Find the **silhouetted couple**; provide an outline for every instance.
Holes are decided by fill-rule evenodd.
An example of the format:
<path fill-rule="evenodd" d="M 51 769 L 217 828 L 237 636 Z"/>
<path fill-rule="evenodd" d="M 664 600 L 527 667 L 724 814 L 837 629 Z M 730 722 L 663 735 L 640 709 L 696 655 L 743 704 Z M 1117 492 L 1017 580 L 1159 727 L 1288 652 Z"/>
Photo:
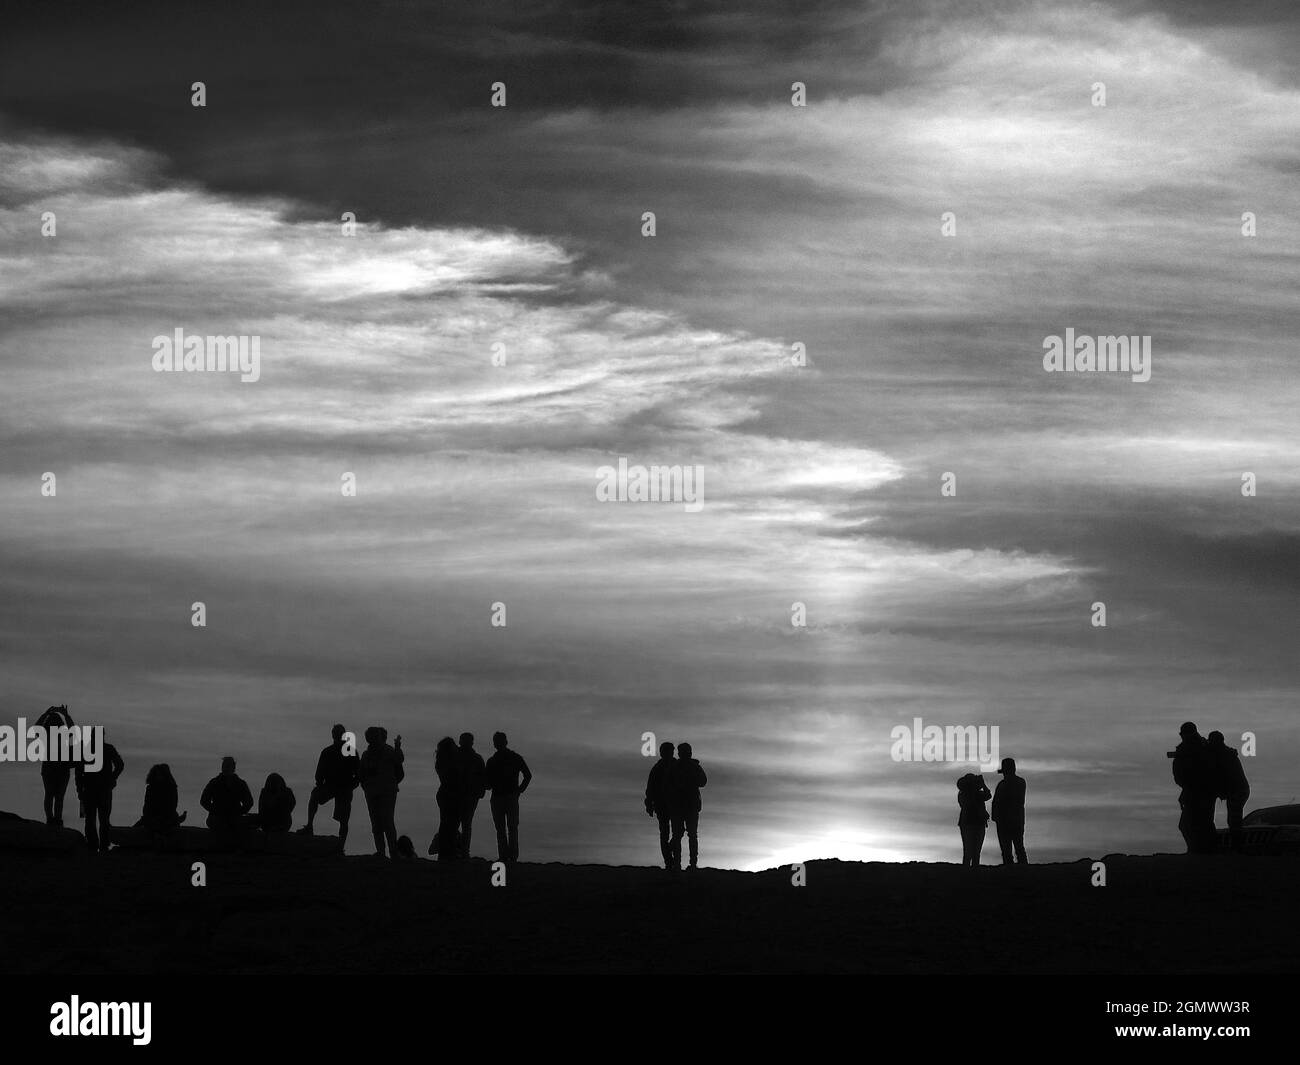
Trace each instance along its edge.
<path fill-rule="evenodd" d="M 232 756 L 222 758 L 220 773 L 209 781 L 201 794 L 200 805 L 208 814 L 206 822 L 210 831 L 228 840 L 238 839 L 251 829 L 260 829 L 267 832 L 287 832 L 291 827 L 296 798 L 280 773 L 270 773 L 259 795 L 256 814 L 252 813 L 253 801 L 249 787 L 237 773 L 237 764 Z"/>
<path fill-rule="evenodd" d="M 468 858 L 472 837 L 473 821 L 477 807 L 487 790 L 486 768 L 483 759 L 474 749 L 474 735 L 467 732 L 460 735 L 459 745 L 448 736 L 438 742 L 435 755 L 435 771 L 439 780 L 439 787 L 435 796 L 439 812 L 438 829 L 428 849 L 428 853 L 437 855 L 440 860 Z"/>
<path fill-rule="evenodd" d="M 82 808 L 86 844 L 90 850 L 106 852 L 110 847 L 112 795 L 118 778 L 124 769 L 124 764 L 116 748 L 105 741 L 101 755 L 100 767 L 96 770 L 91 763 L 64 759 L 45 758 L 40 767 L 43 789 L 43 808 L 46 824 L 55 827 L 63 827 L 63 813 L 68 782 L 75 775 L 75 791 Z M 46 730 L 70 729 L 75 726 L 66 706 L 48 707 L 36 721 L 36 726 Z"/>
<path fill-rule="evenodd" d="M 700 789 L 706 785 L 707 777 L 688 742 L 676 746 L 678 758 L 674 758 L 674 743 L 665 742 L 660 745 L 660 758 L 651 769 L 647 781 L 644 805 L 648 815 L 656 817 L 658 821 L 661 855 L 667 870 L 680 870 L 683 835 L 688 839 L 689 870 L 698 868 L 698 822 L 702 804 Z"/>
<path fill-rule="evenodd" d="M 1229 842 L 1233 850 L 1241 850 L 1244 845 L 1242 821 L 1245 804 L 1249 797 L 1250 789 L 1236 749 L 1227 747 L 1222 732 L 1212 731 L 1206 739 L 1200 735 L 1194 722 L 1185 722 L 1180 729 L 1180 742 L 1173 754 L 1173 776 L 1180 789 L 1179 801 L 1181 810 L 1179 826 L 1190 854 L 1214 853 L 1219 849 L 1215 821 L 1216 799 L 1223 798 L 1226 802 Z"/>
<path fill-rule="evenodd" d="M 997 824 L 997 834 L 1004 865 L 1028 864 L 1024 843 L 1026 782 L 1017 774 L 1015 759 L 1003 758 L 999 771 L 1003 778 L 991 796 L 982 775 L 970 773 L 960 778 L 957 783 L 960 814 L 958 823 L 963 845 L 962 867 L 978 867 L 990 816 L 984 804 L 992 797 L 992 820 Z"/>

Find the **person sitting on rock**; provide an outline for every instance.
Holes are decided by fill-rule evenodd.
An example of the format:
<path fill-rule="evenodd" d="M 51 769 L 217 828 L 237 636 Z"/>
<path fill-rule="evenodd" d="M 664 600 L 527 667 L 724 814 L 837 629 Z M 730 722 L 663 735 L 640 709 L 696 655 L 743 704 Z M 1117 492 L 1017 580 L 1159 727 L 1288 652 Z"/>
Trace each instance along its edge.
<path fill-rule="evenodd" d="M 163 762 L 153 766 L 147 774 L 145 794 L 142 814 L 135 827 L 147 828 L 156 833 L 167 833 L 185 821 L 187 813 L 178 813 L 178 788 L 169 766 Z"/>
<path fill-rule="evenodd" d="M 296 804 L 296 796 L 279 773 L 270 773 L 258 798 L 258 810 L 255 820 L 256 825 L 266 832 L 288 832 L 292 824 L 292 814 Z"/>
<path fill-rule="evenodd" d="M 236 762 L 233 757 L 227 756 L 222 759 L 220 774 L 209 781 L 201 794 L 200 805 L 208 812 L 207 825 L 211 831 L 235 835 L 243 829 L 246 817 L 253 805 L 253 799 L 247 784 L 236 773 Z"/>

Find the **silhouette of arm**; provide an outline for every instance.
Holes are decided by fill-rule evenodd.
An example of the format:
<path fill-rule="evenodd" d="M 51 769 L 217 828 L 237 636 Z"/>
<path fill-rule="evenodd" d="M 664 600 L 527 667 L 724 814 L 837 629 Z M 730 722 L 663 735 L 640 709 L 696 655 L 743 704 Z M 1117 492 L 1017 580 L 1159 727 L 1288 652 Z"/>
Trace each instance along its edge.
<path fill-rule="evenodd" d="M 522 794 L 530 784 L 532 777 L 531 771 L 522 757 L 519 757 L 519 768 L 523 778 L 518 789 L 518 793 Z"/>
<path fill-rule="evenodd" d="M 701 765 L 697 761 L 695 767 L 696 783 L 697 787 L 704 787 L 707 783 L 707 777 Z"/>
<path fill-rule="evenodd" d="M 247 783 L 241 780 L 240 785 L 241 793 L 240 791 L 239 801 L 241 809 L 241 813 L 246 813 L 253 807 L 253 800 L 250 789 L 248 787 Z"/>
<path fill-rule="evenodd" d="M 125 769 L 124 762 L 119 753 L 115 747 L 111 747 L 110 752 L 109 769 L 111 776 L 111 780 L 115 783 Z"/>
<path fill-rule="evenodd" d="M 214 802 L 214 781 L 210 781 L 205 786 L 200 799 L 200 806 L 206 811 L 211 812 Z"/>
<path fill-rule="evenodd" d="M 327 760 L 326 751 L 322 751 L 318 759 L 314 780 L 316 785 L 319 786 L 325 783 L 326 776 Z"/>

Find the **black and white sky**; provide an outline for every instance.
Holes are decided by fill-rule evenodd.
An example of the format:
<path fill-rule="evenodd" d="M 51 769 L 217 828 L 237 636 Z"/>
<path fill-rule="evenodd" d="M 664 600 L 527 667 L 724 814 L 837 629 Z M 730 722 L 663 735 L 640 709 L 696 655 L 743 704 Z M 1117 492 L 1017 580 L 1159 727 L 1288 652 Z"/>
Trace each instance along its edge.
<path fill-rule="evenodd" d="M 892 762 L 889 730 L 904 723 L 994 725 L 1030 783 L 1029 850 L 1042 859 L 1182 848 L 1166 752 L 1183 720 L 1257 739 L 1252 806 L 1291 801 L 1300 793 L 1296 606 L 1300 583 L 1297 251 L 1300 247 L 1300 15 L 1292 3 L 966 3 L 264 3 L 20 5 L 7 10 L 0 49 L 0 721 L 66 702 L 79 722 L 104 725 L 129 766 L 116 805 L 133 818 L 150 763 L 170 762 L 188 808 L 228 752 L 252 785 L 279 770 L 304 801 L 316 755 L 334 721 L 401 732 L 410 759 L 396 822 L 423 847 L 435 825 L 433 746 L 442 735 L 504 728 L 535 770 L 521 828 L 525 859 L 654 863 L 658 846 L 641 806 L 643 733 L 692 742 L 710 775 L 701 834 L 704 863 L 755 869 L 801 858 L 955 859 L 955 766 Z M 176 330 L 261 336 L 262 378 L 153 372 L 151 338 Z M 596 468 L 618 460 L 703 466 L 705 507 L 597 503 Z M 1063 331 L 1152 336 L 1152 377 L 1044 373 L 1042 341 Z M 0 766 L 0 809 L 40 813 L 34 770 Z M 207 604 L 207 628 L 190 626 L 193 601 Z M 340 496 L 342 472 L 356 473 L 357 498 Z M 791 627 L 793 602 L 807 604 L 808 627 Z M 507 604 L 506 628 L 489 625 L 494 601 Z"/>

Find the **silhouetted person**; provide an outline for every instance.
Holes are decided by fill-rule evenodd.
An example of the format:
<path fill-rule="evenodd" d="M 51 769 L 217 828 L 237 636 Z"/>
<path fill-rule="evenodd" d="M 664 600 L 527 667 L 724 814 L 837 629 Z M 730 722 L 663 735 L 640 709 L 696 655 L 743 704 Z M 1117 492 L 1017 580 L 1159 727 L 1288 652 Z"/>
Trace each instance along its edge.
<path fill-rule="evenodd" d="M 63 827 L 63 810 L 67 787 L 74 768 L 74 763 L 66 759 L 52 759 L 48 757 L 41 764 L 40 770 L 44 795 L 42 799 L 46 824 L 56 827 Z M 48 707 L 35 722 L 36 726 L 46 729 L 72 728 L 74 723 L 65 706 Z"/>
<path fill-rule="evenodd" d="M 984 804 L 992 796 L 980 774 L 967 773 L 957 782 L 960 813 L 958 823 L 963 845 L 963 867 L 974 867 L 979 865 L 989 817 Z"/>
<path fill-rule="evenodd" d="M 681 844 L 684 833 L 688 839 L 689 869 L 696 869 L 698 864 L 698 822 L 702 804 L 700 789 L 707 784 L 707 777 L 699 762 L 693 758 L 693 751 L 690 743 L 680 743 L 678 747 L 678 759 L 672 766 L 668 776 L 673 824 L 673 834 L 670 843 L 673 854 L 680 866 L 682 850 Z"/>
<path fill-rule="evenodd" d="M 152 766 L 146 777 L 146 786 L 142 814 L 135 827 L 143 827 L 160 834 L 168 833 L 185 821 L 187 814 L 178 812 L 179 797 L 177 785 L 168 764 L 163 763 Z"/>
<path fill-rule="evenodd" d="M 1175 781 L 1181 788 L 1179 799 L 1181 810 L 1179 828 L 1187 844 L 1188 852 L 1197 854 L 1212 853 L 1217 849 L 1217 838 L 1214 826 L 1215 790 L 1215 776 L 1213 763 L 1207 742 L 1199 733 L 1194 723 L 1186 722 L 1180 728 L 1181 741 L 1175 750 L 1172 769 Z"/>
<path fill-rule="evenodd" d="M 487 784 L 492 792 L 490 806 L 496 831 L 499 860 L 507 862 L 517 861 L 519 851 L 518 831 L 519 813 L 519 798 L 531 782 L 532 774 L 522 757 L 508 748 L 506 733 L 498 731 L 492 736 L 495 752 L 487 761 L 485 769 Z"/>
<path fill-rule="evenodd" d="M 680 869 L 680 838 L 674 846 L 673 837 L 672 803 L 670 777 L 675 768 L 674 757 L 674 743 L 664 741 L 659 748 L 660 758 L 652 767 L 648 775 L 645 796 L 645 807 L 647 814 L 657 818 L 662 859 L 667 870 Z"/>
<path fill-rule="evenodd" d="M 360 757 L 359 773 L 360 783 L 366 798 L 377 855 L 384 856 L 386 844 L 389 856 L 397 857 L 397 836 L 395 828 L 395 805 L 400 783 L 404 776 L 404 756 L 399 735 L 392 746 L 387 745 L 387 730 L 373 725 L 364 732 L 367 747 Z"/>
<path fill-rule="evenodd" d="M 454 740 L 449 736 L 441 739 L 436 746 L 435 761 L 435 771 L 439 779 L 439 787 L 435 796 L 439 812 L 439 823 L 432 850 L 440 860 L 456 859 L 460 854 L 458 831 L 465 800 L 464 762 Z"/>
<path fill-rule="evenodd" d="M 1244 807 L 1249 797 L 1250 789 L 1237 750 L 1226 746 L 1223 734 L 1217 730 L 1208 734 L 1207 740 L 1214 772 L 1216 796 L 1225 800 L 1229 841 L 1231 847 L 1235 852 L 1244 849 L 1244 834 L 1242 827 Z"/>
<path fill-rule="evenodd" d="M 222 758 L 220 773 L 209 781 L 201 794 L 200 805 L 208 814 L 206 821 L 207 827 L 215 833 L 227 836 L 237 835 L 245 826 L 245 819 L 253 805 L 252 794 L 247 784 L 236 774 L 236 761 L 232 756 Z"/>
<path fill-rule="evenodd" d="M 336 724 L 332 730 L 332 744 L 321 751 L 315 773 L 315 785 L 310 793 L 306 823 L 299 832 L 309 835 L 314 834 L 314 820 L 319 806 L 333 801 L 333 818 L 339 825 L 338 837 L 342 846 L 346 843 L 354 792 L 359 782 L 359 755 L 343 753 L 346 730 L 342 724 Z"/>
<path fill-rule="evenodd" d="M 289 832 L 292 822 L 292 813 L 296 805 L 296 796 L 279 773 L 270 773 L 267 778 L 263 788 L 259 794 L 256 821 L 257 826 L 267 832 Z"/>
<path fill-rule="evenodd" d="M 486 792 L 487 783 L 485 762 L 473 747 L 474 735 L 466 731 L 459 736 L 459 744 L 464 780 L 462 807 L 459 822 L 460 848 L 462 857 L 469 858 L 473 822 L 478 804 Z"/>
<path fill-rule="evenodd" d="M 395 851 L 395 857 L 400 858 L 407 858 L 414 859 L 416 856 L 414 845 L 410 837 L 406 835 L 403 835 L 398 838 Z"/>
<path fill-rule="evenodd" d="M 111 844 L 111 813 L 113 789 L 124 768 L 124 764 L 115 746 L 104 741 L 102 745 L 100 769 L 92 769 L 90 763 L 83 762 L 76 767 L 76 792 L 83 806 L 85 822 L 85 838 L 88 848 L 93 851 L 108 852 Z"/>
<path fill-rule="evenodd" d="M 1017 776 L 1015 759 L 1003 758 L 999 771 L 1004 777 L 997 785 L 992 799 L 991 818 L 995 823 L 1004 866 L 1013 864 L 1013 851 L 1018 864 L 1027 864 L 1027 858 L 1024 843 L 1026 783 L 1024 778 Z"/>

